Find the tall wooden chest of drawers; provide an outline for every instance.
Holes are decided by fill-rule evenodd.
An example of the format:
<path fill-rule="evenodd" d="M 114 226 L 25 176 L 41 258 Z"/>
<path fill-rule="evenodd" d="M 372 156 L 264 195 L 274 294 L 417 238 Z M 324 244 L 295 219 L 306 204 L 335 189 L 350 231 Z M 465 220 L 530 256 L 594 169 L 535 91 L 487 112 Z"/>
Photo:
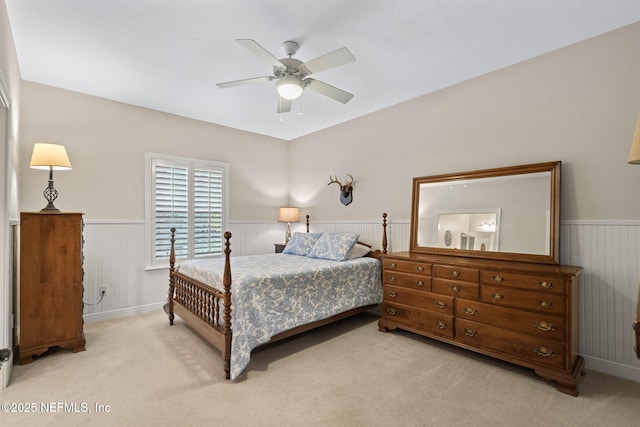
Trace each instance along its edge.
<path fill-rule="evenodd" d="M 18 340 L 17 352 L 19 364 L 30 363 L 34 357 L 56 346 L 77 352 L 85 350 L 85 340 L 83 332 L 83 256 L 82 252 L 83 238 L 83 221 L 81 213 L 21 213 L 20 234 L 20 263 Z"/>
<path fill-rule="evenodd" d="M 578 278 L 581 268 L 551 264 L 529 263 L 401 252 L 383 256 L 383 313 L 378 329 L 385 331 L 399 328 L 439 340 L 533 369 L 540 376 L 556 382 L 558 391 L 577 396 L 577 380 L 584 370 L 584 360 L 578 354 Z"/>

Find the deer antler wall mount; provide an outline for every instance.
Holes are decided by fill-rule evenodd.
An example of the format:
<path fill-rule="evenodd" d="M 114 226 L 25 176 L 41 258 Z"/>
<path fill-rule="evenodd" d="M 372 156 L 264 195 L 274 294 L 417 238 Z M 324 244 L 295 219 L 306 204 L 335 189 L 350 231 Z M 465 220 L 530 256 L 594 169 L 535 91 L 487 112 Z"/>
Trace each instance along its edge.
<path fill-rule="evenodd" d="M 344 184 L 337 180 L 337 176 L 333 177 L 332 178 L 330 174 L 330 181 L 328 185 L 335 183 L 339 185 L 340 189 L 340 201 L 343 205 L 347 206 L 352 202 L 353 198 L 352 192 L 353 190 L 353 184 L 354 178 L 349 174 L 346 175 L 351 179 Z"/>

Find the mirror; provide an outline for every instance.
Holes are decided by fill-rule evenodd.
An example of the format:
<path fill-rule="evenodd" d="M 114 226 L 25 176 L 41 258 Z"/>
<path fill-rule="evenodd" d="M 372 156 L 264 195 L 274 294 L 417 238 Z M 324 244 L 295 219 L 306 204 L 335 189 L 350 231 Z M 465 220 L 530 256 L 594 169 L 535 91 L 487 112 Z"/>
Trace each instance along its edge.
<path fill-rule="evenodd" d="M 410 248 L 412 252 L 532 262 L 559 263 L 559 183 L 561 162 L 552 162 L 413 178 L 411 238 Z"/>

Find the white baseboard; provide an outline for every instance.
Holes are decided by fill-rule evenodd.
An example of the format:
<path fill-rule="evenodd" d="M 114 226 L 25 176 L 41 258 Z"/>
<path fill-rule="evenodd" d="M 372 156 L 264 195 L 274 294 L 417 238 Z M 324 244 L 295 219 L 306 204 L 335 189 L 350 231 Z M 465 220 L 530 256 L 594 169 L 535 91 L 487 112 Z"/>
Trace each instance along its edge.
<path fill-rule="evenodd" d="M 582 356 L 585 360 L 585 366 L 587 370 L 591 370 L 603 373 L 617 377 L 640 383 L 640 368 L 634 366 L 626 365 L 589 356 Z"/>
<path fill-rule="evenodd" d="M 86 314 L 83 316 L 85 323 L 109 320 L 119 318 L 148 313 L 154 311 L 162 311 L 165 302 L 159 302 L 155 303 L 138 306 L 124 308 L 91 314 Z"/>

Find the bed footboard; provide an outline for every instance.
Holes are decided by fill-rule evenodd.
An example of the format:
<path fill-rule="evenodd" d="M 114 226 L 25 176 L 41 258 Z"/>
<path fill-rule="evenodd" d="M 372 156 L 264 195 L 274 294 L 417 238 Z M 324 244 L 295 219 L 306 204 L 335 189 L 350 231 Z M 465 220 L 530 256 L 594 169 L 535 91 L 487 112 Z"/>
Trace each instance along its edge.
<path fill-rule="evenodd" d="M 226 378 L 230 379 L 230 362 L 232 333 L 231 324 L 231 291 L 230 244 L 231 232 L 225 232 L 225 264 L 223 276 L 223 291 L 216 289 L 188 276 L 175 271 L 175 228 L 171 228 L 171 248 L 169 261 L 170 265 L 169 271 L 170 275 L 169 283 L 168 310 L 169 322 L 172 326 L 174 322 L 174 314 L 178 314 L 183 320 L 222 353 Z"/>

